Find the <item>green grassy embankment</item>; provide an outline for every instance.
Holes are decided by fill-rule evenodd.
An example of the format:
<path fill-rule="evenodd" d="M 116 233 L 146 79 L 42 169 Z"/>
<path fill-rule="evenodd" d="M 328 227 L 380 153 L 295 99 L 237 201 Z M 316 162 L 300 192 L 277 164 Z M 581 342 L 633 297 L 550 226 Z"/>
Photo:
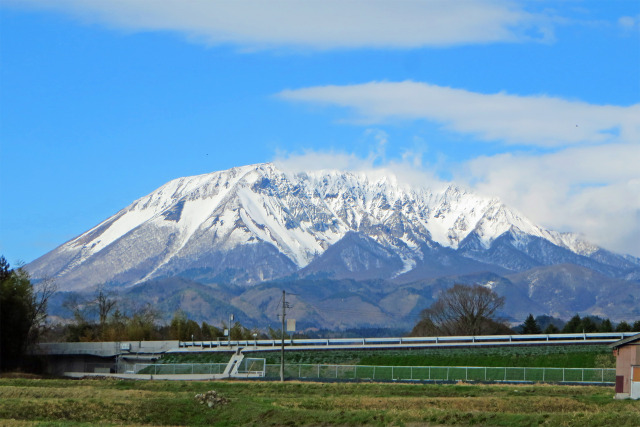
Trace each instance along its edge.
<path fill-rule="evenodd" d="M 607 345 L 561 345 L 559 346 L 521 346 L 513 347 L 426 349 L 370 350 L 294 351 L 286 351 L 286 362 L 292 364 L 330 364 L 392 366 L 470 366 L 503 367 L 554 367 L 577 368 L 615 368 L 615 360 Z M 171 354 L 162 358 L 161 363 L 227 363 L 231 353 L 200 353 L 198 354 Z M 255 352 L 245 351 L 245 357 L 266 358 L 267 364 L 280 364 L 280 352 Z"/>

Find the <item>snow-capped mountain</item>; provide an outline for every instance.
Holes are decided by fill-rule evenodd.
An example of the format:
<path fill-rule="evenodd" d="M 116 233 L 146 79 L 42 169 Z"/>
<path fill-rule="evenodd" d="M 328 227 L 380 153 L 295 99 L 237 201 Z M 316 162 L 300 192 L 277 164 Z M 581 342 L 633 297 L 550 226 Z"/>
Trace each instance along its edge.
<path fill-rule="evenodd" d="M 355 280 L 385 279 L 399 285 L 429 278 L 484 272 L 506 275 L 542 266 L 570 263 L 582 266 L 614 278 L 639 277 L 640 263 L 637 259 L 608 252 L 572 234 L 564 234 L 542 228 L 494 198 L 482 197 L 453 185 L 439 191 L 402 185 L 391 175 L 326 171 L 292 174 L 266 163 L 173 180 L 94 227 L 26 266 L 33 277 L 54 277 L 62 290 L 79 290 L 105 283 L 119 287 L 130 287 L 154 279 L 181 277 L 204 284 L 221 283 L 249 288 L 259 283 L 282 277 L 324 277 Z"/>
<path fill-rule="evenodd" d="M 492 259 L 490 252 L 495 241 L 509 238 L 509 247 L 524 254 L 533 239 L 558 250 L 564 249 L 565 257 L 579 259 L 588 264 L 588 256 L 600 250 L 573 235 L 562 234 L 541 228 L 495 199 L 483 198 L 451 185 L 441 192 L 399 185 L 393 176 L 383 176 L 373 179 L 367 175 L 331 171 L 297 174 L 285 173 L 272 164 L 259 164 L 171 181 L 90 230 L 30 264 L 29 269 L 34 276 L 56 277 L 64 289 L 73 289 L 107 282 L 130 285 L 153 278 L 207 270 L 211 273 L 225 276 L 230 281 L 247 285 L 291 273 L 306 266 L 351 231 L 366 235 L 401 259 L 402 265 L 391 273 L 397 276 L 411 272 L 425 256 L 424 246 L 458 249 L 466 257 L 518 271 L 524 268 L 507 259 Z M 542 257 L 524 267 L 557 263 Z"/>

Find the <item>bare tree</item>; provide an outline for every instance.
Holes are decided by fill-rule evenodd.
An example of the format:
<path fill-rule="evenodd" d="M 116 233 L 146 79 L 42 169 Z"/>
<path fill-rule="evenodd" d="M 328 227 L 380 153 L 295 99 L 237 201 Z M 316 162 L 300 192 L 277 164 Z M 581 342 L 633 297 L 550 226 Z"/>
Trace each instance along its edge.
<path fill-rule="evenodd" d="M 428 308 L 421 312 L 421 319 L 414 328 L 411 334 L 415 336 L 420 335 L 479 335 L 497 333 L 506 333 L 511 331 L 497 318 L 497 312 L 504 304 L 504 297 L 499 296 L 489 288 L 477 285 L 471 286 L 456 284 L 453 287 L 441 293 L 436 301 Z"/>
<path fill-rule="evenodd" d="M 32 326 L 29 332 L 31 342 L 36 342 L 39 336 L 46 330 L 47 326 L 46 322 L 47 316 L 47 308 L 50 298 L 56 293 L 58 289 L 57 285 L 53 279 L 48 277 L 43 279 L 35 285 L 33 287 L 33 291 L 31 297 L 31 304 L 32 308 L 31 317 L 31 324 Z"/>
<path fill-rule="evenodd" d="M 108 319 L 109 315 L 116 305 L 117 301 L 113 296 L 113 292 L 107 291 L 103 285 L 99 285 L 96 291 L 96 295 L 94 299 L 91 303 L 95 306 L 98 312 L 98 316 L 99 326 L 102 331 Z"/>
<path fill-rule="evenodd" d="M 74 319 L 73 323 L 67 328 L 68 335 L 67 339 L 74 341 L 92 341 L 101 339 L 105 339 L 108 334 L 108 325 L 110 317 L 116 308 L 118 302 L 113 292 L 106 289 L 104 285 L 99 285 L 95 290 L 94 296 L 84 297 L 77 294 L 72 294 L 67 297 L 63 304 L 65 308 L 73 313 Z"/>

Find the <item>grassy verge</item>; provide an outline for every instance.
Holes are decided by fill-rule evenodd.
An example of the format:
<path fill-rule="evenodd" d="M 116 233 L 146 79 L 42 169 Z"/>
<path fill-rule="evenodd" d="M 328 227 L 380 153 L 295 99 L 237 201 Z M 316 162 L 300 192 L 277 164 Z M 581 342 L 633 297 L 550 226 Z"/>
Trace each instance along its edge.
<path fill-rule="evenodd" d="M 615 367 L 615 359 L 606 345 L 561 345 L 557 346 L 533 346 L 474 348 L 425 349 L 408 349 L 396 350 L 302 351 L 286 352 L 287 363 L 364 365 L 387 366 L 475 366 L 498 367 L 554 367 L 577 368 L 604 368 Z M 227 363 L 231 354 L 207 353 L 198 354 L 174 354 L 163 357 L 162 363 Z M 246 357 L 266 358 L 268 364 L 280 364 L 280 352 L 245 352 Z"/>
<path fill-rule="evenodd" d="M 0 425 L 88 426 L 95 425 L 309 425 L 329 424 L 350 425 L 464 424 L 497 425 L 560 425 L 599 426 L 603 425 L 632 426 L 640 425 L 640 402 L 612 400 L 613 389 L 601 387 L 474 385 L 423 385 L 361 383 L 243 382 L 178 382 L 172 381 L 66 380 L 0 379 Z M 231 401 L 228 405 L 212 408 L 197 403 L 194 396 L 212 389 Z"/>

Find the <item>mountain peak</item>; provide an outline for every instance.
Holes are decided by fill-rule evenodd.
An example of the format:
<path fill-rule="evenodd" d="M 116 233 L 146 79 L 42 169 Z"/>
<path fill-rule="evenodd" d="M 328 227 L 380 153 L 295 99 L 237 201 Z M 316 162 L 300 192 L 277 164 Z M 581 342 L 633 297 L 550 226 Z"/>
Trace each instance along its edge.
<path fill-rule="evenodd" d="M 331 170 L 295 173 L 285 172 L 272 163 L 261 163 L 200 175 L 175 179 L 165 184 L 86 232 L 28 265 L 33 277 L 56 276 L 64 289 L 72 289 L 105 282 L 128 286 L 150 279 L 180 274 L 207 274 L 210 280 L 224 280 L 245 286 L 293 272 L 306 266 L 351 232 L 359 233 L 397 256 L 400 261 L 389 264 L 400 270 L 393 274 L 406 273 L 423 261 L 425 246 L 456 249 L 471 233 L 486 250 L 504 233 L 513 232 L 544 239 L 581 255 L 596 252 L 575 237 L 550 231 L 536 225 L 498 200 L 479 196 L 452 184 L 439 192 L 400 183 L 396 177 L 379 171 L 360 173 Z M 257 265 L 247 267 L 241 257 L 252 258 Z"/>

